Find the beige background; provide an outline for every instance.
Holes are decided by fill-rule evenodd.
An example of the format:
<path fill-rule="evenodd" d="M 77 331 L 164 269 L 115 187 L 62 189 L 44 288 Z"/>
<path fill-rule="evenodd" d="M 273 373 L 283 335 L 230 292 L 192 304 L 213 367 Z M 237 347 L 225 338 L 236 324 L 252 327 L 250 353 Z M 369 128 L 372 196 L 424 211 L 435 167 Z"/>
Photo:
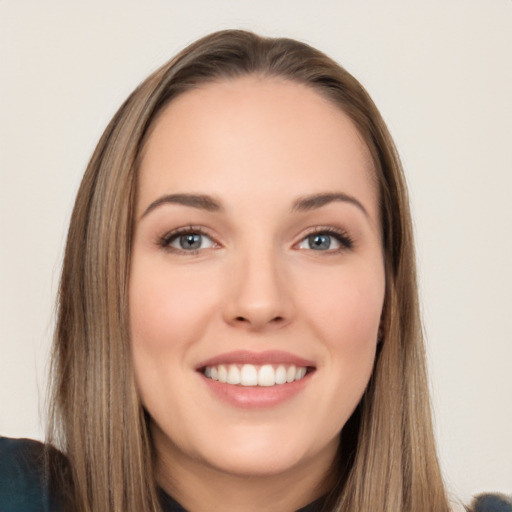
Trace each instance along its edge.
<path fill-rule="evenodd" d="M 74 195 L 89 156 L 107 121 L 137 83 L 190 41 L 213 30 L 231 27 L 249 28 L 270 35 L 285 35 L 302 39 L 327 52 L 361 80 L 379 106 L 397 142 L 409 179 L 416 225 L 424 316 L 427 335 L 439 450 L 445 474 L 453 494 L 464 500 L 479 490 L 512 491 L 512 0 L 362 1 L 227 1 L 52 1 L 0 0 L 0 434 L 43 437 L 45 373 L 53 322 L 52 313 L 65 233 Z"/>

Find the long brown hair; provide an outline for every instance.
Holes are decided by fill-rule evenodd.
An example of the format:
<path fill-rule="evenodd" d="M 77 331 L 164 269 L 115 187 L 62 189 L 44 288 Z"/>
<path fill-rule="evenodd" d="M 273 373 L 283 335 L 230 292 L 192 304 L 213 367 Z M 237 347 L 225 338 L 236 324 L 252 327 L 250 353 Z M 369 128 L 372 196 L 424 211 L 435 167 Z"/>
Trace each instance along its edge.
<path fill-rule="evenodd" d="M 70 224 L 61 279 L 52 370 L 52 410 L 49 441 L 59 444 L 69 459 L 68 486 L 74 509 L 81 512 L 134 512 L 159 510 L 158 493 L 153 471 L 152 447 L 146 419 L 134 382 L 128 323 L 128 286 L 134 210 L 140 154 L 151 127 L 162 108 L 180 94 L 207 83 L 252 74 L 282 78 L 309 86 L 348 114 L 360 132 L 372 155 L 379 189 L 386 279 L 386 290 L 382 322 L 382 337 L 371 380 L 357 409 L 342 430 L 338 472 L 340 478 L 328 499 L 326 510 L 350 512 L 433 512 L 449 510 L 436 455 L 431 419 L 418 300 L 413 237 L 406 184 L 393 141 L 375 105 L 358 81 L 330 58 L 306 44 L 283 38 L 264 38 L 245 31 L 220 31 L 198 40 L 149 77 L 126 100 L 107 127 L 89 163 L 77 196 Z"/>

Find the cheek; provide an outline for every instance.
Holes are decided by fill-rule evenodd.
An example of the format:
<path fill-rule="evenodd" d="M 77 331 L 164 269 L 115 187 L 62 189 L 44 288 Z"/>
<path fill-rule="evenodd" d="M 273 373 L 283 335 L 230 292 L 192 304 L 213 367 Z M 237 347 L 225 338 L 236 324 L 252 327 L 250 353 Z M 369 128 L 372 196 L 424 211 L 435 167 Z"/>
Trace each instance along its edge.
<path fill-rule="evenodd" d="M 169 394 L 168 389 L 179 389 L 189 372 L 189 349 L 197 340 L 202 338 L 218 303 L 216 278 L 215 273 L 210 271 L 207 276 L 199 270 L 191 275 L 162 259 L 135 254 L 132 263 L 129 295 L 131 342 L 136 382 L 142 402 L 153 417 L 161 417 L 161 410 L 179 407 L 180 395 Z"/>
<path fill-rule="evenodd" d="M 342 383 L 345 389 L 353 389 L 355 393 L 362 393 L 372 370 L 384 298 L 385 284 L 383 268 L 378 267 L 374 270 L 366 268 L 353 268 L 347 272 L 317 280 L 317 286 L 312 290 L 310 286 L 308 296 L 304 295 L 303 310 L 308 311 L 309 325 L 316 333 L 316 337 L 322 339 L 329 356 L 326 364 L 331 365 L 334 377 Z"/>
<path fill-rule="evenodd" d="M 133 346 L 142 345 L 149 350 L 171 351 L 193 339 L 197 339 L 205 325 L 204 319 L 214 311 L 217 300 L 216 294 L 215 277 L 196 275 L 192 280 L 189 274 L 174 269 L 168 265 L 159 265 L 152 262 L 137 261 L 133 268 L 130 286 L 130 321 Z"/>
<path fill-rule="evenodd" d="M 326 274 L 325 276 L 317 276 L 314 286 L 305 284 L 300 294 L 304 309 L 310 312 L 310 320 L 335 344 L 342 342 L 358 344 L 369 335 L 377 332 L 381 316 L 385 291 L 384 272 L 378 267 L 374 269 L 348 269 L 344 272 Z"/>

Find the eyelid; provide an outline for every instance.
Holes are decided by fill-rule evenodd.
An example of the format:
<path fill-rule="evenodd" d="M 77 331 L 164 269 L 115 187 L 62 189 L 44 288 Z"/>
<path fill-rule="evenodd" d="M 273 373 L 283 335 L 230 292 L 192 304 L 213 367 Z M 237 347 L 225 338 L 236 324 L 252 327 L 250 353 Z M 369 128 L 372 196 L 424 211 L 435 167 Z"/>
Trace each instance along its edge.
<path fill-rule="evenodd" d="M 309 229 L 302 233 L 299 241 L 293 246 L 301 250 L 310 250 L 316 252 L 333 254 L 353 249 L 354 243 L 353 239 L 346 230 L 332 226 L 316 226 Z M 304 242 L 308 237 L 317 234 L 323 234 L 335 238 L 341 247 L 334 249 L 329 249 L 322 251 L 315 251 L 312 249 L 302 249 L 297 246 Z"/>
<path fill-rule="evenodd" d="M 216 249 L 222 247 L 215 236 L 205 226 L 189 225 L 176 228 L 167 232 L 158 238 L 157 245 L 167 251 L 178 254 L 193 255 L 209 249 Z M 305 230 L 301 233 L 300 238 L 292 247 L 299 250 L 307 250 L 326 253 L 333 254 L 353 249 L 354 241 L 346 230 L 338 227 L 330 226 L 315 226 Z M 212 243 L 211 247 L 186 250 L 171 246 L 170 244 L 181 235 L 196 234 L 209 238 Z M 297 247 L 302 243 L 311 235 L 322 234 L 335 238 L 340 246 L 334 249 L 330 249 L 315 251 L 312 249 L 308 249 Z"/>
<path fill-rule="evenodd" d="M 219 248 L 221 245 L 209 231 L 209 230 L 201 226 L 190 225 L 177 228 L 165 233 L 164 235 L 159 237 L 157 241 L 157 245 L 165 250 L 176 254 L 193 255 L 206 250 Z M 212 242 L 212 247 L 203 248 L 186 250 L 176 247 L 171 246 L 171 243 L 179 237 L 188 234 L 197 234 L 209 238 Z"/>

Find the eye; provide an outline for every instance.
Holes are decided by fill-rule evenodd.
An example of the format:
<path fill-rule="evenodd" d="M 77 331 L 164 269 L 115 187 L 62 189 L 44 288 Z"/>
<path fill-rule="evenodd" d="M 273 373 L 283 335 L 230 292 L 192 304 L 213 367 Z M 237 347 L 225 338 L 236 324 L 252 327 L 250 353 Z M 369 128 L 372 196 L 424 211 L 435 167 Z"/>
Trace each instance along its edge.
<path fill-rule="evenodd" d="M 305 237 L 297 246 L 300 249 L 306 249 L 315 251 L 334 252 L 345 249 L 349 249 L 353 247 L 353 242 L 348 235 L 342 232 L 321 230 L 317 232 L 312 233 Z"/>
<path fill-rule="evenodd" d="M 216 246 L 216 243 L 206 234 L 196 229 L 188 229 L 186 230 L 181 230 L 167 234 L 160 242 L 161 246 L 172 251 L 193 253 L 203 249 L 208 249 Z"/>

